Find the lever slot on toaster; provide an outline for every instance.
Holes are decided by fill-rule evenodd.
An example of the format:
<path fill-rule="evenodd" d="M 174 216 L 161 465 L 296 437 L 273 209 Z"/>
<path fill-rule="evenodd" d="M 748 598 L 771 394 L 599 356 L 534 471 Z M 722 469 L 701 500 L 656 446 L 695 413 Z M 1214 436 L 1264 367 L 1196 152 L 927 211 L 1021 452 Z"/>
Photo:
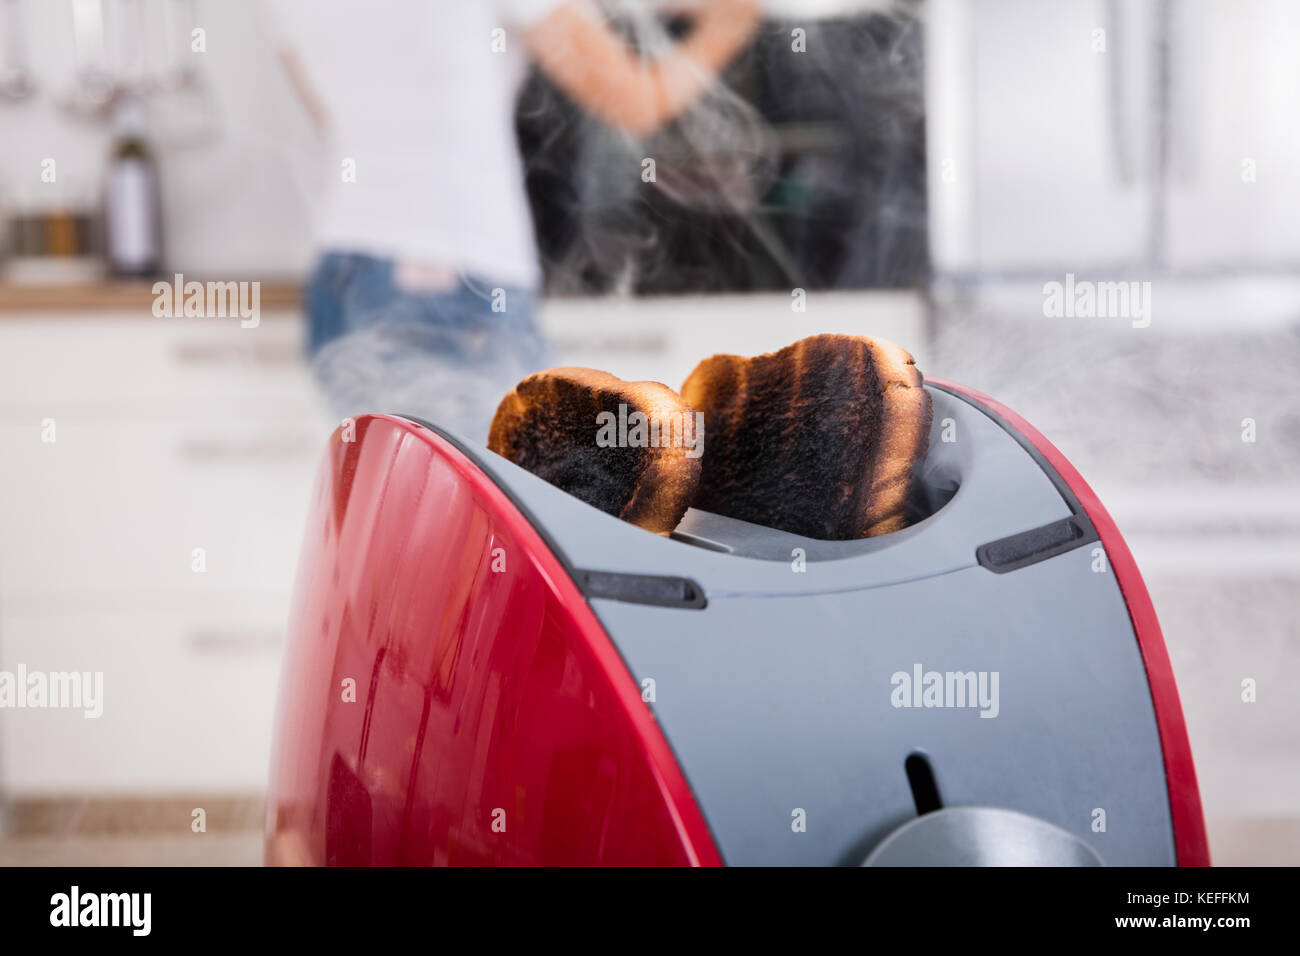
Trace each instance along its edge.
<path fill-rule="evenodd" d="M 917 752 L 908 756 L 905 761 L 905 770 L 916 807 L 919 816 L 942 808 L 941 800 L 930 762 L 924 754 Z"/>
<path fill-rule="evenodd" d="M 633 603 L 667 607 L 702 609 L 708 604 L 701 586 L 689 578 L 667 576 L 621 573 L 587 570 L 577 570 L 573 575 L 587 598 L 603 598 Z"/>
<path fill-rule="evenodd" d="M 975 552 L 979 564 L 996 573 L 1005 573 L 1063 553 L 1097 538 L 1095 531 L 1085 516 L 1078 514 L 979 546 Z"/>

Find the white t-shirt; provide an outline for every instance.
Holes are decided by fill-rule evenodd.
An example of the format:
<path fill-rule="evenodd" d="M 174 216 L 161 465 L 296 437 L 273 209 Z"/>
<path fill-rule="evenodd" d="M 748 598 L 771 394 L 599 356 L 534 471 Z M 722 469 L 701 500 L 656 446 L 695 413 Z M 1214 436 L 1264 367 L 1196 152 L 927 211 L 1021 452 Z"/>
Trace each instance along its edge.
<path fill-rule="evenodd" d="M 294 49 L 330 118 L 331 150 L 335 155 L 317 241 L 324 248 L 448 266 L 510 285 L 534 288 L 539 280 L 537 254 L 514 129 L 514 104 L 527 62 L 519 30 L 547 15 L 561 0 L 276 0 L 273 9 L 277 43 Z M 344 181 L 351 169 L 356 181 Z"/>

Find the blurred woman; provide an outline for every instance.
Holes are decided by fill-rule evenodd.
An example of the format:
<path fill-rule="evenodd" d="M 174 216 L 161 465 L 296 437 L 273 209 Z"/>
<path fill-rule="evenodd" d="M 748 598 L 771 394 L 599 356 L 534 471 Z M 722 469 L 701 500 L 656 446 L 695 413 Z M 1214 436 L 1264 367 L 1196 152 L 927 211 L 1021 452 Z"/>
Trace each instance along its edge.
<path fill-rule="evenodd" d="M 498 399 L 523 376 L 550 363 L 534 320 L 534 298 L 541 275 L 513 125 L 515 99 L 530 56 L 558 87 L 592 115 L 634 137 L 646 137 L 689 107 L 748 41 L 759 19 L 756 0 L 712 0 L 698 5 L 692 32 L 667 55 L 644 61 L 623 42 L 589 1 L 572 0 L 277 0 L 274 16 L 282 60 L 299 97 L 334 151 L 336 166 L 317 234 L 320 256 L 305 290 L 310 352 L 319 379 L 339 416 L 382 411 L 420 416 L 482 442 Z"/>

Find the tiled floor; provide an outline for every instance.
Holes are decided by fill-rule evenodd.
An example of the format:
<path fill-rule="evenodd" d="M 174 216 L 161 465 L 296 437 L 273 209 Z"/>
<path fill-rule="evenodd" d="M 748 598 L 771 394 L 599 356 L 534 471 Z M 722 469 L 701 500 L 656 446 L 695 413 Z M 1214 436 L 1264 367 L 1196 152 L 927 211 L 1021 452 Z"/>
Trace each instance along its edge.
<path fill-rule="evenodd" d="M 259 831 L 193 834 L 183 836 L 135 834 L 118 836 L 28 837 L 0 841 L 0 866 L 131 866 L 152 865 L 175 866 L 259 866 L 262 860 L 262 838 Z"/>
<path fill-rule="evenodd" d="M 181 836 L 143 835 L 66 838 L 30 837 L 0 841 L 0 866 L 126 866 L 149 865 L 174 866 L 259 866 L 262 861 L 262 838 L 259 832 L 245 832 Z M 1300 866 L 1300 822 L 1293 818 L 1267 818 L 1210 819 L 1208 823 L 1212 860 L 1217 866 Z"/>

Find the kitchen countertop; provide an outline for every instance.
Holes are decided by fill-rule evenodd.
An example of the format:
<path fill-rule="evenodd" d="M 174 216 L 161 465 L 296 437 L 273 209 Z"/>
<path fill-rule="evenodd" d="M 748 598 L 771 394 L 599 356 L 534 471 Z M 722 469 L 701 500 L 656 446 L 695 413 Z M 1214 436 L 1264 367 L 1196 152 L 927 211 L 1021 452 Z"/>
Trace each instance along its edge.
<path fill-rule="evenodd" d="M 66 314 L 70 310 L 106 313 L 140 309 L 151 309 L 155 296 L 152 290 L 154 280 L 106 281 L 87 284 L 51 285 L 35 285 L 0 283 L 0 319 L 12 313 L 49 312 Z M 299 283 L 283 280 L 262 281 L 259 292 L 261 309 L 271 312 L 281 311 L 296 314 L 300 299 Z M 161 277 L 159 281 L 168 281 L 168 277 Z"/>

